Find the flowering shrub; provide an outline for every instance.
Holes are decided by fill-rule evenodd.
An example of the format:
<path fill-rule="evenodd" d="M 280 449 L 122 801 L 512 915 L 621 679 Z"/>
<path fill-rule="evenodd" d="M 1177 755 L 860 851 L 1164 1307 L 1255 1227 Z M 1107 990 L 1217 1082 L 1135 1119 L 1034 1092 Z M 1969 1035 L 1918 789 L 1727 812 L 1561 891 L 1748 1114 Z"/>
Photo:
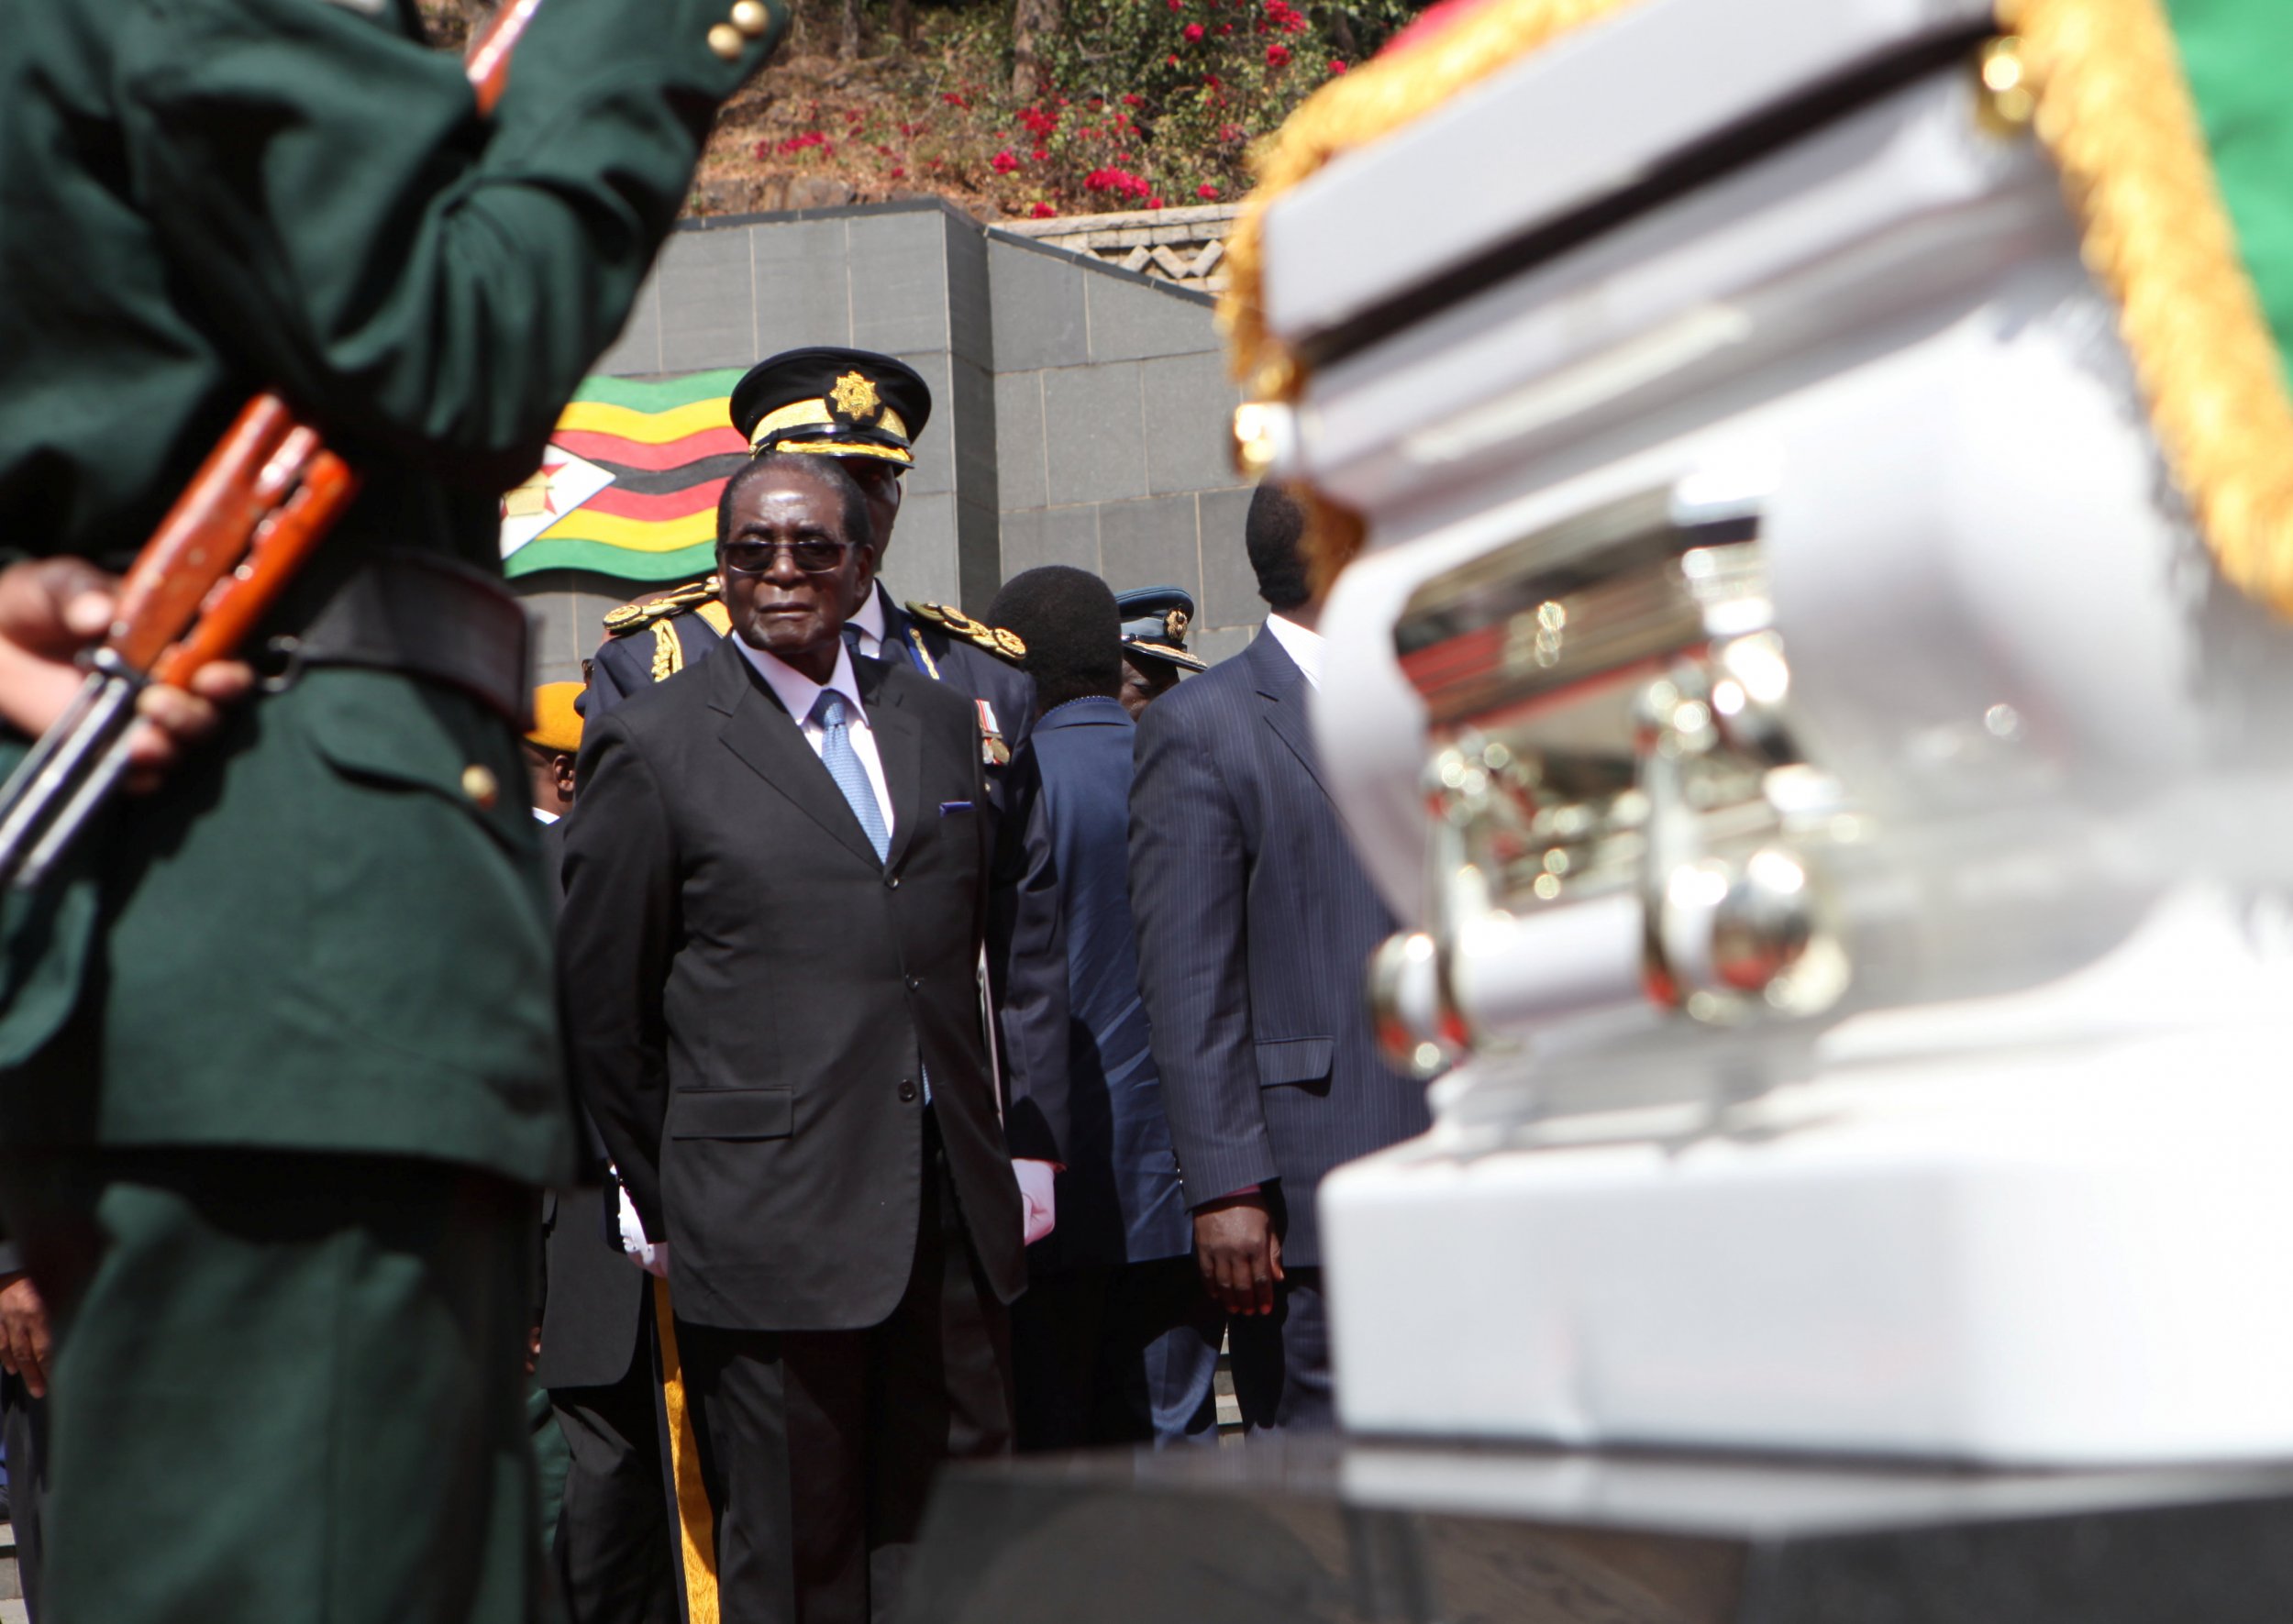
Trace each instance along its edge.
<path fill-rule="evenodd" d="M 1372 50 L 1422 8 L 1421 0 L 1377 0 L 1313 8 L 1288 0 L 1067 0 L 1063 28 L 1038 46 L 1041 93 L 1022 104 L 1008 94 L 1009 56 L 981 61 L 989 39 L 1008 52 L 1006 7 L 964 7 L 950 27 L 972 31 L 971 50 L 949 50 L 942 60 L 958 82 L 940 77 L 932 114 L 897 125 L 903 163 L 981 193 L 1005 213 L 1040 218 L 1061 214 L 1163 207 L 1169 198 L 1212 203 L 1241 195 L 1249 187 L 1248 150 L 1314 90 Z"/>

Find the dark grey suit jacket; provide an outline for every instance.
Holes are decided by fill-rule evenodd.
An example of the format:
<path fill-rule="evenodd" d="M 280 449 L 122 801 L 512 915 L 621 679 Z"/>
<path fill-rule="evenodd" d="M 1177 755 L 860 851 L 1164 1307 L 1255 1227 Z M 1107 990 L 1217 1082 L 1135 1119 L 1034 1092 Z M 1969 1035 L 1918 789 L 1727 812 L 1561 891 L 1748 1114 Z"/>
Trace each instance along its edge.
<path fill-rule="evenodd" d="M 1383 1064 L 1373 1039 L 1364 989 L 1369 955 L 1398 925 L 1372 888 L 1320 779 L 1307 714 L 1310 683 L 1280 645 L 1262 632 L 1244 653 L 1182 684 L 1150 705 L 1138 729 L 1130 828 L 1132 905 L 1138 934 L 1141 980 L 1167 1112 L 1191 1207 L 1255 1184 L 1269 1186 L 1286 1217 L 1285 1262 L 1311 1267 L 1321 1261 L 1313 1195 L 1328 1169 L 1423 1131 L 1430 1122 L 1423 1086 Z"/>
<path fill-rule="evenodd" d="M 559 959 L 573 1074 L 647 1228 L 670 1243 L 670 1282 L 679 1317 L 706 1325 L 760 1331 L 860 1329 L 882 1321 L 906 1289 L 923 1212 L 924 1068 L 958 1199 L 989 1283 L 1008 1302 L 1025 1284 L 1019 1199 L 997 1117 L 976 988 L 989 878 L 978 725 L 969 702 L 905 668 L 854 661 L 895 812 L 889 859 L 881 862 L 829 772 L 732 638 L 701 662 L 586 724 L 579 799 L 569 820 Z"/>

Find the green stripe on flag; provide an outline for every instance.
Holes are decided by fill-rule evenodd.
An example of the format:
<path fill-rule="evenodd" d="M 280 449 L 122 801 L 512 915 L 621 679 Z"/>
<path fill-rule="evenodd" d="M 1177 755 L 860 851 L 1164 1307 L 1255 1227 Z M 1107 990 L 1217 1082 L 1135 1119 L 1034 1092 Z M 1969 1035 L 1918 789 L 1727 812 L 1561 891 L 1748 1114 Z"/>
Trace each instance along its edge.
<path fill-rule="evenodd" d="M 518 549 L 504 564 L 504 576 L 513 579 L 547 569 L 576 569 L 627 581 L 649 584 L 692 580 L 707 575 L 714 567 L 714 541 L 662 552 L 644 552 L 585 539 L 537 537 Z"/>
<path fill-rule="evenodd" d="M 2170 0 L 2166 9 L 2240 251 L 2276 341 L 2280 369 L 2293 390 L 2293 4 L 2286 0 Z"/>
<path fill-rule="evenodd" d="M 611 404 L 643 413 L 657 413 L 703 400 L 727 396 L 748 369 L 726 368 L 650 381 L 593 376 L 584 379 L 572 396 L 572 400 Z"/>

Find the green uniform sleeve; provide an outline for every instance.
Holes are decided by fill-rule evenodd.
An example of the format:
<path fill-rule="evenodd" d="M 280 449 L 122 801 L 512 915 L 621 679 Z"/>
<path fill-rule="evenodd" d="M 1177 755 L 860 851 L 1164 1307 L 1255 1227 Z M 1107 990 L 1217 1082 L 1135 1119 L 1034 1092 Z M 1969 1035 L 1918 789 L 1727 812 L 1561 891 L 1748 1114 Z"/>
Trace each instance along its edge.
<path fill-rule="evenodd" d="M 546 0 L 512 61 L 508 88 L 492 120 L 481 120 L 459 63 L 339 0 L 146 0 L 121 42 L 116 83 L 128 185 L 226 347 L 300 404 L 318 403 L 327 432 L 417 457 L 444 479 L 498 490 L 531 469 L 562 402 L 616 333 L 683 196 L 716 106 L 767 55 L 786 24 L 781 0 L 768 0 L 771 25 L 730 62 L 710 49 L 709 29 L 726 21 L 731 0 Z"/>

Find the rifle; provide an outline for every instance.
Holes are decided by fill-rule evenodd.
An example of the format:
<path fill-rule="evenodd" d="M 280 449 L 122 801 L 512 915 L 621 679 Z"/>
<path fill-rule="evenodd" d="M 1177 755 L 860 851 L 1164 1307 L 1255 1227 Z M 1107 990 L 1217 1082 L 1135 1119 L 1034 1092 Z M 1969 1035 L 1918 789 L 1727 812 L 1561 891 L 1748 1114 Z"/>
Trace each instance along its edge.
<path fill-rule="evenodd" d="M 73 702 L 0 788 L 0 881 L 26 889 L 37 886 L 116 789 L 127 766 L 127 735 L 141 690 L 155 683 L 183 687 L 205 664 L 232 656 L 357 493 L 359 477 L 278 394 L 265 391 L 247 403 L 142 548 L 121 584 L 116 616 L 103 643 L 83 658 L 89 674 Z M 505 86 L 510 54 L 543 0 L 506 0 L 471 41 L 464 66 L 482 116 L 491 116 Z"/>

